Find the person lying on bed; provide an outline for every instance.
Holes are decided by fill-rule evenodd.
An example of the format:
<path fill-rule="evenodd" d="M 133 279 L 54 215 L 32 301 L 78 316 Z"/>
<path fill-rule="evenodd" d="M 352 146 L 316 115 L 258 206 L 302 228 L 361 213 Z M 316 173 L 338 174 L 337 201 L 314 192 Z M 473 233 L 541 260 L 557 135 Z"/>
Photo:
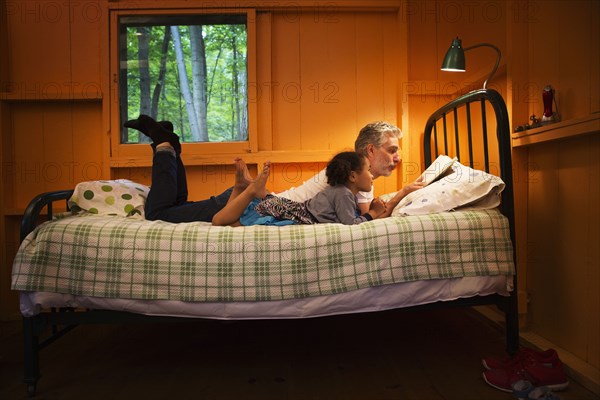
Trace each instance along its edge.
<path fill-rule="evenodd" d="M 386 210 L 386 205 L 381 199 L 375 199 L 371 202 L 369 210 L 361 215 L 357 201 L 357 195 L 359 191 L 369 192 L 372 187 L 373 177 L 370 171 L 370 163 L 367 157 L 352 151 L 338 153 L 328 164 L 326 168 L 327 187 L 305 202 L 298 202 L 269 194 L 266 188 L 266 184 L 270 171 L 270 163 L 266 162 L 258 176 L 241 192 L 232 194 L 226 206 L 213 217 L 212 224 L 220 226 L 260 225 L 284 225 L 294 223 L 306 224 L 323 223 L 340 223 L 348 225 L 358 224 L 380 217 Z M 235 159 L 236 184 L 244 185 L 249 171 L 242 159 Z M 237 182 L 238 177 L 241 181 Z"/>
<path fill-rule="evenodd" d="M 124 126 L 138 130 L 152 139 L 153 157 L 151 189 L 145 204 L 145 217 L 149 220 L 163 220 L 169 222 L 189 222 L 198 221 L 211 222 L 214 215 L 224 207 L 232 194 L 237 195 L 249 185 L 251 180 L 244 177 L 236 178 L 237 184 L 218 195 L 205 200 L 195 201 L 188 201 L 187 182 L 185 168 L 180 158 L 181 148 L 178 135 L 173 132 L 173 124 L 168 121 L 156 121 L 148 115 L 141 115 L 136 119 L 127 121 Z M 374 179 L 380 176 L 389 176 L 400 161 L 398 153 L 401 131 L 393 125 L 383 122 L 375 122 L 364 127 L 360 132 L 355 144 L 356 150 L 368 158 L 372 166 L 372 174 Z M 300 186 L 278 194 L 282 197 L 301 202 L 309 199 L 328 186 L 324 170 Z M 404 196 L 424 185 L 420 182 L 415 182 L 402 188 L 395 197 L 388 201 L 385 216 L 389 216 L 392 210 Z M 358 194 L 358 200 L 362 215 L 369 210 L 369 205 L 373 198 L 372 190 Z"/>
<path fill-rule="evenodd" d="M 383 176 L 390 176 L 400 162 L 399 149 L 400 151 L 399 141 L 402 136 L 401 130 L 394 125 L 383 121 L 377 121 L 365 125 L 360 131 L 355 142 L 355 151 L 367 158 L 370 162 L 373 179 Z M 327 187 L 326 171 L 324 169 L 315 176 L 298 186 L 277 194 L 277 196 L 300 202 L 306 201 Z M 387 202 L 386 212 L 381 217 L 389 216 L 400 200 L 413 191 L 424 187 L 424 183 L 418 180 L 401 188 L 394 197 Z M 367 191 L 359 191 L 357 197 L 361 214 L 368 212 L 370 203 L 374 200 L 373 188 Z"/>

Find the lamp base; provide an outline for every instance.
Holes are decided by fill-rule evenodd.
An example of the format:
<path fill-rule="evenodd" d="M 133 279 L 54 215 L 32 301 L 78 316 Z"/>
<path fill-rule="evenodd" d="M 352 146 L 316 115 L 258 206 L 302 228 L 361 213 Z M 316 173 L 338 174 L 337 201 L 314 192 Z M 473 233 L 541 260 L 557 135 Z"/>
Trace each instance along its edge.
<path fill-rule="evenodd" d="M 559 116 L 557 113 L 553 113 L 553 114 L 547 117 L 548 116 L 542 116 L 541 123 L 541 125 L 545 125 L 557 122 L 561 121 L 560 120 Z"/>

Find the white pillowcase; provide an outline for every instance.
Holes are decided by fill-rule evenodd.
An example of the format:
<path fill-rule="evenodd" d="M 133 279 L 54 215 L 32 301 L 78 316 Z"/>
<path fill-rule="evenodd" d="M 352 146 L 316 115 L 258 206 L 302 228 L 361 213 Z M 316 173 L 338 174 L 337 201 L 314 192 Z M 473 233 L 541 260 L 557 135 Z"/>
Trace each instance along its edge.
<path fill-rule="evenodd" d="M 449 211 L 457 209 L 488 209 L 497 207 L 501 200 L 501 194 L 506 184 L 498 177 L 463 165 L 456 161 L 453 166 L 453 172 L 441 179 L 423 188 L 409 194 L 401 200 L 392 212 L 392 216 L 419 215 Z"/>
<path fill-rule="evenodd" d="M 111 215 L 128 217 L 136 215 L 144 217 L 144 207 L 146 199 L 150 189 L 146 186 L 126 179 L 121 179 L 117 180 L 106 180 L 82 182 L 77 185 L 71 198 L 67 202 L 73 213 L 83 211 L 93 214 L 102 215 Z"/>

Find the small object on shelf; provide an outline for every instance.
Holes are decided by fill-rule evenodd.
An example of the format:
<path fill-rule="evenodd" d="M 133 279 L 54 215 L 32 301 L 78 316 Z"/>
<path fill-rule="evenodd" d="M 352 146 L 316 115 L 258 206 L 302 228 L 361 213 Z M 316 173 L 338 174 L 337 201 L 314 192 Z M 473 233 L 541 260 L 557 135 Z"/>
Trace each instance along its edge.
<path fill-rule="evenodd" d="M 555 122 L 558 122 L 560 119 L 558 113 L 558 108 L 555 97 L 555 90 L 549 85 L 545 85 L 542 95 L 544 107 L 544 112 L 542 117 L 541 124 L 544 125 Z M 556 112 L 553 112 L 553 102 L 556 107 Z"/>
<path fill-rule="evenodd" d="M 526 129 L 530 129 L 539 127 L 541 126 L 541 122 L 540 119 L 535 116 L 535 114 L 532 114 L 530 117 L 531 124 L 526 124 L 525 127 Z"/>

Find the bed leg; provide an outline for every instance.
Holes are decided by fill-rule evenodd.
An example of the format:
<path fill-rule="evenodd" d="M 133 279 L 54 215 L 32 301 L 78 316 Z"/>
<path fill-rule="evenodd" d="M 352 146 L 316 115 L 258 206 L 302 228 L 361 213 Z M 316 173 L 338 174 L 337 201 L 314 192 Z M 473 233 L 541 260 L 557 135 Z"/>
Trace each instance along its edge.
<path fill-rule="evenodd" d="M 505 309 L 506 331 L 506 339 L 507 349 L 508 354 L 513 355 L 518 351 L 519 347 L 519 323 L 518 306 L 516 290 L 514 290 L 511 294 L 508 301 L 507 308 Z"/>
<path fill-rule="evenodd" d="M 37 382 L 40 376 L 39 369 L 39 333 L 36 324 L 35 317 L 24 317 L 23 320 L 24 348 L 24 381 L 27 386 L 27 391 L 29 396 L 34 396 L 36 392 L 36 388 Z"/>

